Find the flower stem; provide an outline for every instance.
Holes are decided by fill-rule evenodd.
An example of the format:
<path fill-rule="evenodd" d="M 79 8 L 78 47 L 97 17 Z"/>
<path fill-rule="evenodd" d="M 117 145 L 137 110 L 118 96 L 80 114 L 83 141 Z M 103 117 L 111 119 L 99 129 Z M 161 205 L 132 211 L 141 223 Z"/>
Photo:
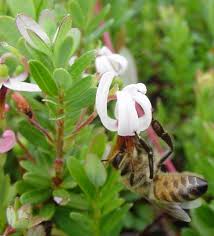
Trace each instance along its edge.
<path fill-rule="evenodd" d="M 0 119 L 3 119 L 4 117 L 5 107 L 5 103 L 7 91 L 8 89 L 6 87 L 2 86 L 2 88 L 0 90 Z"/>

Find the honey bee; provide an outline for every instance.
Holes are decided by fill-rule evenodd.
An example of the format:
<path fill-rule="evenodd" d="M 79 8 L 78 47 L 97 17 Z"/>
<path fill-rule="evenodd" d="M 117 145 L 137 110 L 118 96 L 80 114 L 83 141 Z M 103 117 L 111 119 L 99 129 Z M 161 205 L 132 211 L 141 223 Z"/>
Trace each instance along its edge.
<path fill-rule="evenodd" d="M 173 150 L 173 146 L 172 141 L 168 133 L 164 131 L 164 130 L 158 121 L 152 120 L 152 127 L 156 133 L 170 148 L 162 158 L 153 158 L 153 152 L 151 147 L 141 138 L 138 135 L 126 137 L 118 136 L 116 144 L 108 158 L 108 162 L 112 164 L 113 167 L 119 170 L 123 182 L 127 188 L 134 192 L 138 193 L 154 205 L 165 210 L 166 213 L 182 221 L 190 222 L 191 220 L 188 214 L 182 209 L 188 209 L 198 207 L 200 203 L 197 199 L 207 191 L 208 185 L 206 180 L 193 173 L 181 173 L 177 172 L 165 173 L 161 171 L 161 167 L 164 161 L 169 157 Z M 144 154 L 146 150 L 147 155 Z"/>

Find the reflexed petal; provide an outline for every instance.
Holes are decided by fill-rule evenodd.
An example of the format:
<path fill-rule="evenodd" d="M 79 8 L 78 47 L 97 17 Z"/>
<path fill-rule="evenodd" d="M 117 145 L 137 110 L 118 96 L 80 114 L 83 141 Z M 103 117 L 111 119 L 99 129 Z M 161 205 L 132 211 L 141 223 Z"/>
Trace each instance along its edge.
<path fill-rule="evenodd" d="M 10 77 L 10 79 L 14 80 L 12 81 L 17 81 L 21 82 L 27 79 L 28 75 L 28 74 L 26 71 L 14 77 Z"/>
<path fill-rule="evenodd" d="M 138 120 L 138 116 L 137 112 L 135 108 L 135 103 L 131 96 L 126 92 L 122 91 L 118 91 L 120 92 L 117 92 L 117 96 L 118 116 L 118 135 L 123 136 L 133 136 L 136 131 L 138 131 L 138 124 L 139 124 Z"/>
<path fill-rule="evenodd" d="M 96 62 L 96 69 L 98 73 L 103 74 L 103 73 L 111 71 L 115 73 L 115 75 L 118 75 L 122 73 L 126 68 L 128 63 L 126 59 L 122 56 L 121 55 L 112 53 L 107 47 L 102 47 L 104 48 L 99 49 L 97 55 Z"/>
<path fill-rule="evenodd" d="M 16 143 L 16 140 L 14 132 L 11 130 L 5 130 L 0 139 L 0 153 L 4 153 L 7 152 L 13 148 Z"/>
<path fill-rule="evenodd" d="M 146 94 L 147 90 L 146 86 L 142 83 L 138 83 L 136 84 L 131 84 L 125 87 L 124 87 L 122 91 L 126 91 L 127 92 L 133 96 L 137 95 L 139 92 L 143 94 Z"/>
<path fill-rule="evenodd" d="M 119 75 L 123 73 L 127 67 L 128 63 L 125 57 L 122 56 L 118 54 L 113 54 L 109 56 L 108 57 L 108 58 L 112 65 L 115 71 L 115 73 L 116 71 L 118 75 L 119 73 Z"/>
<path fill-rule="evenodd" d="M 138 130 L 139 132 L 142 131 L 146 130 L 150 125 L 152 120 L 152 108 L 151 103 L 147 96 L 143 94 L 140 93 L 132 98 L 140 105 L 144 112 L 144 115 L 141 117 L 139 117 L 139 125 Z"/>
<path fill-rule="evenodd" d="M 112 65 L 109 61 L 107 57 L 103 56 L 99 56 L 99 58 L 98 56 L 95 62 L 97 72 L 102 75 L 107 72 L 114 72 L 114 69 Z"/>
<path fill-rule="evenodd" d="M 44 31 L 39 24 L 34 21 L 33 19 L 25 15 L 21 14 L 19 14 L 16 18 L 16 23 L 19 31 L 24 38 L 30 45 L 34 47 L 34 44 L 29 35 L 27 31 L 28 30 L 30 30 L 37 34 L 45 43 L 50 44 L 50 40 L 46 33 Z"/>
<path fill-rule="evenodd" d="M 112 53 L 112 51 L 108 48 L 104 46 L 104 48 L 103 46 L 100 50 L 99 48 L 98 55 L 101 56 L 110 56 Z"/>
<path fill-rule="evenodd" d="M 117 122 L 116 120 L 109 117 L 107 111 L 108 96 L 110 87 L 115 74 L 112 72 L 108 72 L 104 74 L 103 74 L 100 80 L 96 95 L 96 109 L 101 121 L 106 128 L 112 131 L 116 131 L 117 129 Z"/>
<path fill-rule="evenodd" d="M 23 82 L 14 81 L 10 79 L 6 82 L 4 82 L 4 86 L 12 90 L 18 91 L 35 92 L 41 92 L 41 89 L 35 84 L 34 84 Z"/>

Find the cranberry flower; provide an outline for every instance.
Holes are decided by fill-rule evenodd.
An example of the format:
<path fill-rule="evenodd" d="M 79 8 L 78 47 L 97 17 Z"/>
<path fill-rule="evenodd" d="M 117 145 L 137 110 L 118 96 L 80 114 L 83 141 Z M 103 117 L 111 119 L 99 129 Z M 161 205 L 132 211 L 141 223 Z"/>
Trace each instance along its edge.
<path fill-rule="evenodd" d="M 115 110 L 115 118 L 108 117 L 107 109 L 108 97 L 111 84 L 115 76 L 120 75 L 125 69 L 127 65 L 126 59 L 120 55 L 111 53 L 109 49 L 104 48 L 104 52 L 101 56 L 99 53 L 96 59 L 96 66 L 97 70 L 101 75 L 101 77 L 97 91 L 96 98 L 96 109 L 101 121 L 106 128 L 112 131 L 117 131 L 119 136 L 131 136 L 135 135 L 135 132 L 139 133 L 147 129 L 151 123 L 152 117 L 152 107 L 150 102 L 147 96 L 145 95 L 147 90 L 145 85 L 141 83 L 128 85 L 121 90 L 116 93 L 117 100 Z"/>
<path fill-rule="evenodd" d="M 35 92 L 39 92 L 41 91 L 39 87 L 35 84 L 34 84 L 23 82 L 28 76 L 28 72 L 26 71 L 16 76 L 9 76 L 9 74 L 7 66 L 4 64 L 0 64 L 0 90 L 2 87 L 3 86 L 12 90 L 20 91 Z"/>
<path fill-rule="evenodd" d="M 125 70 L 127 66 L 127 60 L 122 56 L 121 55 L 112 53 L 107 47 L 102 47 L 102 48 L 98 50 L 96 59 L 95 63 L 96 65 L 96 69 L 99 74 L 102 75 L 106 72 L 112 72 L 116 75 L 114 76 L 122 74 Z"/>
<path fill-rule="evenodd" d="M 12 149 L 16 143 L 16 140 L 14 132 L 11 130 L 5 130 L 0 138 L 0 154 L 5 153 Z"/>

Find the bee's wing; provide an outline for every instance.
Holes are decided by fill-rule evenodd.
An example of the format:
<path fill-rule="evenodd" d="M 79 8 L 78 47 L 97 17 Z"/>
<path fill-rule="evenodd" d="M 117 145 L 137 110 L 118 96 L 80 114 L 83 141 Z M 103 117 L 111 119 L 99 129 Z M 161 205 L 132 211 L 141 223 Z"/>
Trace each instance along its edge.
<path fill-rule="evenodd" d="M 191 220 L 190 216 L 183 210 L 181 204 L 179 203 L 174 203 L 176 202 L 171 203 L 167 203 L 159 201 L 154 200 L 150 202 L 159 208 L 163 209 L 164 211 L 165 212 L 171 216 L 181 221 L 190 222 Z"/>
<path fill-rule="evenodd" d="M 180 203 L 181 207 L 184 209 L 188 209 L 197 208 L 201 206 L 202 205 L 202 201 L 200 198 L 192 201 Z"/>

